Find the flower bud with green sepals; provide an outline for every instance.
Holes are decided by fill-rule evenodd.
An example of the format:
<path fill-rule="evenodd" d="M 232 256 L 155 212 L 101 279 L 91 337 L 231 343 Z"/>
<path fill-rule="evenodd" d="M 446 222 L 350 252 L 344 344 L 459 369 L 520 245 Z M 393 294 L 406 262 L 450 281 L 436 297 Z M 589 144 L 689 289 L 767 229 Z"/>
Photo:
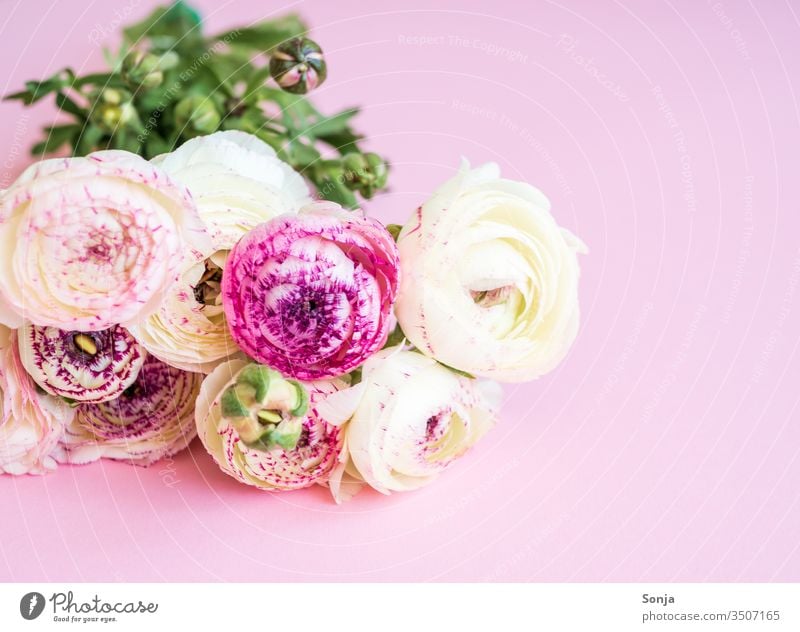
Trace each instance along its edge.
<path fill-rule="evenodd" d="M 125 91 L 113 88 L 106 88 L 94 95 L 92 109 L 90 113 L 90 118 L 103 132 L 113 133 L 135 120 L 136 112 L 129 93 Z"/>
<path fill-rule="evenodd" d="M 353 153 L 345 155 L 342 161 L 345 171 L 345 183 L 349 189 L 360 192 L 363 197 L 371 198 L 375 191 L 382 189 L 386 184 L 388 176 L 388 167 L 384 160 L 377 154 L 370 152 L 365 154 Z"/>
<path fill-rule="evenodd" d="M 270 72 L 276 82 L 284 91 L 295 94 L 306 94 L 320 85 L 325 81 L 327 74 L 327 67 L 320 47 L 313 41 L 307 38 L 293 38 L 278 46 L 273 53 L 269 64 Z"/>
<path fill-rule="evenodd" d="M 142 50 L 134 49 L 129 52 L 122 61 L 122 77 L 133 87 L 140 87 L 144 89 L 154 88 L 160 85 L 163 81 L 164 76 L 160 58 L 156 55 Z"/>
<path fill-rule="evenodd" d="M 222 416 L 228 420 L 238 433 L 241 440 L 251 449 L 270 450 L 276 447 L 291 450 L 296 446 L 302 431 L 302 419 L 307 412 L 309 399 L 307 391 L 298 381 L 284 379 L 278 372 L 265 366 L 252 363 L 243 369 L 238 375 L 235 383 L 230 385 L 223 393 L 220 400 Z"/>
<path fill-rule="evenodd" d="M 218 129 L 221 121 L 220 113 L 214 102 L 208 97 L 201 95 L 190 95 L 179 101 L 175 107 L 175 125 L 185 139 L 213 133 Z"/>

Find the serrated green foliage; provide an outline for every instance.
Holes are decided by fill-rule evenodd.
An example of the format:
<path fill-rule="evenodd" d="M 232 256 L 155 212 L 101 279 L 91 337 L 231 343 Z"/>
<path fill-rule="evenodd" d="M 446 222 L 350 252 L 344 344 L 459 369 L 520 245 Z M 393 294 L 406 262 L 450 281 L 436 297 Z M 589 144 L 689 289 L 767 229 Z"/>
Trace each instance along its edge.
<path fill-rule="evenodd" d="M 125 149 L 149 158 L 170 151 L 195 135 L 221 129 L 236 129 L 257 135 L 314 184 L 321 198 L 331 200 L 350 208 L 358 207 L 357 193 L 366 198 L 383 188 L 358 182 L 344 164 L 345 155 L 360 155 L 361 136 L 350 125 L 359 108 L 350 108 L 329 116 L 319 112 L 307 97 L 282 91 L 272 80 L 269 69 L 269 52 L 284 41 L 306 34 L 308 26 L 294 13 L 210 36 L 203 33 L 203 22 L 196 10 L 181 0 L 168 6 L 159 7 L 141 21 L 123 28 L 123 43 L 119 52 L 106 52 L 111 71 L 77 76 L 67 68 L 44 80 L 26 82 L 25 89 L 5 97 L 31 105 L 51 95 L 68 121 L 44 130 L 44 138 L 31 149 L 34 154 L 46 154 L 68 147 L 72 155 L 84 155 L 98 149 Z M 131 70 L 131 50 L 159 57 L 158 81 Z M 108 91 L 125 95 L 125 103 L 109 105 Z"/>

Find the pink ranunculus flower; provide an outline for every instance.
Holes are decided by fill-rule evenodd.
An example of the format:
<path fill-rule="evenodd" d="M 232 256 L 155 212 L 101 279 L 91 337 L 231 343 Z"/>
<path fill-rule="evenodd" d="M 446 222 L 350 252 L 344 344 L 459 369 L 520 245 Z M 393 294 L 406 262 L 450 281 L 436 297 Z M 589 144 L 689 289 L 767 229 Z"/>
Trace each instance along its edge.
<path fill-rule="evenodd" d="M 284 215 L 260 225 L 241 239 L 230 253 L 222 280 L 223 307 L 234 340 L 248 355 L 288 376 L 304 380 L 323 379 L 340 375 L 354 369 L 383 346 L 387 338 L 390 313 L 397 291 L 399 273 L 397 249 L 391 236 L 379 222 L 364 217 L 363 213 L 347 211 L 332 203 L 317 202 L 302 209 L 298 215 Z"/>
<path fill-rule="evenodd" d="M 182 264 L 192 249 L 207 251 L 211 243 L 188 190 L 172 182 L 162 170 L 136 155 L 125 151 L 99 151 L 85 157 L 44 160 L 29 167 L 6 191 L 0 193 L 0 265 L 5 272 L 0 276 L 0 322 L 17 328 L 26 319 L 37 325 L 80 331 L 99 331 L 117 324 L 127 324 L 157 309 L 167 288 L 175 281 Z"/>
<path fill-rule="evenodd" d="M 12 474 L 41 474 L 56 468 L 56 462 L 50 455 L 63 432 L 65 424 L 72 419 L 74 412 L 62 399 L 38 392 L 35 384 L 24 368 L 20 359 L 16 333 L 0 324 L 0 472 Z"/>

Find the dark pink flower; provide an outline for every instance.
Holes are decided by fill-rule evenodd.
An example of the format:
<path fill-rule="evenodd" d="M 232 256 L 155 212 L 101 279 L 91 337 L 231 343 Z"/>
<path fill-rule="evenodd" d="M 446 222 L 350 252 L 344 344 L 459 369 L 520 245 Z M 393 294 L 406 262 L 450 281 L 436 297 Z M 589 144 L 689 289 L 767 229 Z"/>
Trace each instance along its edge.
<path fill-rule="evenodd" d="M 397 292 L 399 270 L 397 249 L 391 236 L 379 222 L 364 217 L 363 213 L 347 211 L 333 203 L 317 203 L 304 208 L 298 215 L 284 215 L 260 225 L 242 238 L 231 252 L 225 268 L 222 285 L 224 311 L 234 340 L 251 357 L 289 376 L 304 380 L 323 379 L 343 374 L 357 367 L 384 345 L 388 333 L 390 312 Z"/>

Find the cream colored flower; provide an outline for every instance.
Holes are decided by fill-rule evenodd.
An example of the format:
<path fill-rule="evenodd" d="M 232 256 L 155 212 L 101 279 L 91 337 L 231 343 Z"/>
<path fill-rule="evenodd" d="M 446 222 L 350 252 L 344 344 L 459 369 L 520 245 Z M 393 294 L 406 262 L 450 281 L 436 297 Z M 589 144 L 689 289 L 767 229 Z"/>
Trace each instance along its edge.
<path fill-rule="evenodd" d="M 187 252 L 209 250 L 209 240 L 187 189 L 172 182 L 163 171 L 133 153 L 115 150 L 94 152 L 86 157 L 43 160 L 29 167 L 0 197 L 0 322 L 18 328 L 25 318 L 37 325 L 80 331 L 99 331 L 117 324 L 126 324 L 154 311 L 183 266 Z"/>
<path fill-rule="evenodd" d="M 353 388 L 361 390 L 358 404 L 346 427 L 346 438 L 339 466 L 331 478 L 330 487 L 338 502 L 353 494 L 357 480 L 361 480 L 382 493 L 413 490 L 429 483 L 474 445 L 495 423 L 501 393 L 496 383 L 465 378 L 456 374 L 432 359 L 416 352 L 395 347 L 383 350 L 368 360 L 362 368 L 362 381 Z"/>
<path fill-rule="evenodd" d="M 527 381 L 553 369 L 566 354 L 577 333 L 579 320 L 578 286 L 579 272 L 577 254 L 586 250 L 582 242 L 555 222 L 546 196 L 528 184 L 500 178 L 498 165 L 490 163 L 471 171 L 465 162 L 457 176 L 440 187 L 403 227 L 398 240 L 403 274 L 395 311 L 403 332 L 417 349 L 447 365 L 471 374 L 509 382 Z"/>

